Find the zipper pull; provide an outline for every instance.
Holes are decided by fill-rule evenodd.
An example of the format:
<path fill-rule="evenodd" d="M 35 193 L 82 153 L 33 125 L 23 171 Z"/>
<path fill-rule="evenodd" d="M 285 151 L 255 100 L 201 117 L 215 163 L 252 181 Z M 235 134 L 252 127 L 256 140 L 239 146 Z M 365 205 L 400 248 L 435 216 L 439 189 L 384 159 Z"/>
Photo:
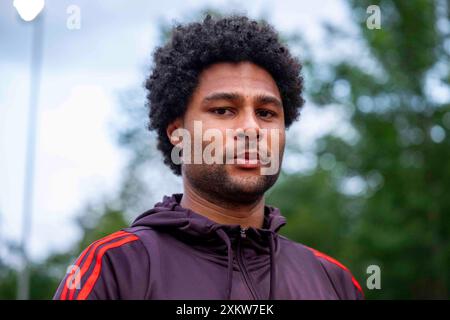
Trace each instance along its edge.
<path fill-rule="evenodd" d="M 241 226 L 240 232 L 241 238 L 246 238 L 246 234 L 247 228 L 242 228 Z"/>

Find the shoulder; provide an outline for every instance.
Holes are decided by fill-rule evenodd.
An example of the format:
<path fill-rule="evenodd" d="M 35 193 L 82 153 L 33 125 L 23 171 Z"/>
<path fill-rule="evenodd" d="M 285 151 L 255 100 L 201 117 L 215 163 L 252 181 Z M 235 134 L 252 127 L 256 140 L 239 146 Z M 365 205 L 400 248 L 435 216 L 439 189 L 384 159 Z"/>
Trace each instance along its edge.
<path fill-rule="evenodd" d="M 335 288 L 340 295 L 344 299 L 364 299 L 364 293 L 361 286 L 347 267 L 337 260 L 330 256 L 317 250 L 307 246 L 302 245 L 307 249 L 313 254 L 323 267 L 330 279 L 333 283 Z"/>
<path fill-rule="evenodd" d="M 143 281 L 134 275 L 138 274 L 145 275 L 149 272 L 135 272 L 139 269 L 143 269 L 148 268 L 148 259 L 146 251 L 138 235 L 128 231 L 120 230 L 96 241 L 89 245 L 79 256 L 72 265 L 68 267 L 67 272 L 56 293 L 54 299 L 68 300 L 103 299 L 112 299 L 127 298 L 130 294 L 122 289 L 128 287 L 127 282 L 134 282 L 138 283 Z M 145 288 L 141 288 L 141 291 L 145 291 Z"/>
<path fill-rule="evenodd" d="M 342 299 L 364 299 L 364 294 L 362 288 L 349 269 L 343 264 L 334 258 L 328 255 L 310 247 L 280 235 L 278 239 L 283 243 L 285 248 L 289 248 L 286 254 L 295 254 L 301 262 L 303 266 L 309 266 L 306 268 L 319 268 L 323 270 L 338 295 Z"/>
<path fill-rule="evenodd" d="M 139 261 L 134 258 L 141 256 L 145 251 L 142 242 L 137 234 L 124 230 L 120 230 L 96 241 L 89 245 L 81 254 L 76 261 L 75 266 L 88 270 L 93 266 L 99 269 L 103 266 L 105 262 L 109 262 L 115 264 L 116 267 L 120 267 L 120 263 L 126 263 L 131 260 L 134 261 Z M 109 261 L 105 261 L 106 258 Z"/>

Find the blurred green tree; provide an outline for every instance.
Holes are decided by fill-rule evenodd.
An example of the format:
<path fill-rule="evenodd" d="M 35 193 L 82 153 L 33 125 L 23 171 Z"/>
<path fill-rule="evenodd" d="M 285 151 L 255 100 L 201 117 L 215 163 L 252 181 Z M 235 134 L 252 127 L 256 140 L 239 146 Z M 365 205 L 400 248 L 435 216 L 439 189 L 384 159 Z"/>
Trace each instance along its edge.
<path fill-rule="evenodd" d="M 450 112 L 449 85 L 450 73 L 449 2 L 441 1 L 349 1 L 352 16 L 358 23 L 357 33 L 350 40 L 362 43 L 363 50 L 354 55 L 340 57 L 326 65 L 310 62 L 307 81 L 312 81 L 309 92 L 310 99 L 319 106 L 339 105 L 348 113 L 350 123 L 357 134 L 355 138 L 345 139 L 333 133 L 322 137 L 318 143 L 317 154 L 318 164 L 313 173 L 292 175 L 283 180 L 271 194 L 269 201 L 280 207 L 291 223 L 284 231 L 288 236 L 332 255 L 348 266 L 365 287 L 367 265 L 375 264 L 381 267 L 381 290 L 365 290 L 368 298 L 435 298 L 448 299 L 450 295 L 450 199 L 444 195 L 450 188 Z M 366 25 L 367 14 L 366 9 L 369 5 L 378 5 L 381 10 L 381 29 L 369 29 Z M 349 43 L 351 36 L 333 26 L 328 26 L 330 47 L 338 42 Z"/>

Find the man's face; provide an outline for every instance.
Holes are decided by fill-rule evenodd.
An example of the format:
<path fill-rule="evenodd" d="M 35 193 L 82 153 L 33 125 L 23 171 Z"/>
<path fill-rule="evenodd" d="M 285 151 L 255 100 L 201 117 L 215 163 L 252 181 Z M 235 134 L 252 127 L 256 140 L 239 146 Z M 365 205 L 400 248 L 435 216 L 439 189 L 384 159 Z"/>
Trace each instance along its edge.
<path fill-rule="evenodd" d="M 250 62 L 238 63 L 217 63 L 204 70 L 199 77 L 199 83 L 190 100 L 180 126 L 189 131 L 191 137 L 195 137 L 194 122 L 201 123 L 202 134 L 211 128 L 221 132 L 223 150 L 223 161 L 219 163 L 208 164 L 203 161 L 199 164 L 182 164 L 182 170 L 183 178 L 188 180 L 195 189 L 204 195 L 228 202 L 249 203 L 257 200 L 275 183 L 278 177 L 285 143 L 285 137 L 284 114 L 279 90 L 272 76 L 264 69 Z M 261 144 L 255 145 L 250 144 L 251 135 L 238 142 L 238 132 L 254 133 L 253 142 L 265 140 L 265 153 L 278 161 L 277 169 L 269 174 L 264 174 L 262 168 L 270 165 L 261 164 Z M 210 142 L 212 141 L 202 141 L 202 152 Z M 192 143 L 192 158 L 194 158 L 194 143 Z M 227 164 L 227 155 L 231 163 Z"/>

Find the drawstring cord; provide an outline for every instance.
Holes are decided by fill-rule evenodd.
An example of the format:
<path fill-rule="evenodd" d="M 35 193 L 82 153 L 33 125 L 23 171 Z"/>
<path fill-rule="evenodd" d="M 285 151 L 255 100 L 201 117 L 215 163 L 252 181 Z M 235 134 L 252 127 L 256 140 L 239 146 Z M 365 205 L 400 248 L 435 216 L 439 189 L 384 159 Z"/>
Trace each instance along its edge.
<path fill-rule="evenodd" d="M 227 293 L 227 299 L 230 300 L 231 296 L 232 287 L 233 267 L 233 252 L 231 247 L 231 243 L 230 239 L 226 233 L 223 229 L 217 229 L 216 232 L 219 237 L 226 243 L 227 249 L 228 260 L 227 267 L 227 290 L 226 295 Z"/>
<path fill-rule="evenodd" d="M 226 233 L 223 229 L 216 229 L 217 234 L 225 243 L 227 247 L 227 292 L 226 290 L 227 299 L 230 300 L 231 298 L 232 287 L 233 271 L 233 252 L 230 239 Z M 275 279 L 276 275 L 275 252 L 275 234 L 271 231 L 269 235 L 270 261 L 270 281 L 269 296 L 269 300 L 274 300 L 274 292 L 276 280 Z"/>
<path fill-rule="evenodd" d="M 275 269 L 276 268 L 275 261 L 275 236 L 273 232 L 270 232 L 269 238 L 270 252 L 270 283 L 269 296 L 269 300 L 273 300 L 274 299 L 275 279 L 276 274 Z"/>

